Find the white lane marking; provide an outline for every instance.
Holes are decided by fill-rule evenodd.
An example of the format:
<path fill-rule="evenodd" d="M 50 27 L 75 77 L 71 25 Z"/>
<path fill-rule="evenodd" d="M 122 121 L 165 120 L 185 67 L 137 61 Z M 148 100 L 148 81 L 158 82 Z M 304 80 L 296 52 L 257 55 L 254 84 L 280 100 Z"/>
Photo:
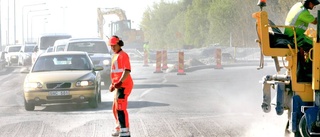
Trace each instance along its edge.
<path fill-rule="evenodd" d="M 165 120 L 167 119 L 162 118 L 162 119 L 166 124 L 167 126 L 175 137 L 178 137 L 173 128 L 172 129 L 172 125 L 171 127 L 170 124 Z"/>
<path fill-rule="evenodd" d="M 146 90 L 140 95 L 139 99 L 140 97 L 139 101 L 142 101 L 143 96 L 144 96 L 150 92 L 150 91 L 154 89 L 150 88 Z"/>
<path fill-rule="evenodd" d="M 193 122 L 190 122 L 194 128 L 201 136 L 202 137 L 203 137 L 203 136 L 199 129 L 195 126 Z"/>
<path fill-rule="evenodd" d="M 145 135 L 145 136 L 149 136 L 145 125 L 142 119 L 140 118 L 139 118 L 143 131 Z"/>

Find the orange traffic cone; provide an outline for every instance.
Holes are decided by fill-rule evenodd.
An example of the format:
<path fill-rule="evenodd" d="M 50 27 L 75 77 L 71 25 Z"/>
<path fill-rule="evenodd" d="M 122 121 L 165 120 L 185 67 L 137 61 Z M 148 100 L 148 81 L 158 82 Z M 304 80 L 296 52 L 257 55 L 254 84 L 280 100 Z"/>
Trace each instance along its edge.
<path fill-rule="evenodd" d="M 186 75 L 186 73 L 184 71 L 184 52 L 179 52 L 178 59 L 179 57 L 178 64 L 178 71 L 177 75 Z"/>
<path fill-rule="evenodd" d="M 162 64 L 163 62 L 162 66 L 162 70 L 167 70 L 168 69 L 167 62 L 167 52 L 168 51 L 164 50 L 162 52 L 163 57 L 162 55 Z"/>
<path fill-rule="evenodd" d="M 162 59 L 161 55 L 161 51 L 157 51 L 156 54 L 156 71 L 153 73 L 163 73 L 163 71 L 161 69 L 161 59 Z"/>
<path fill-rule="evenodd" d="M 215 53 L 216 57 L 215 55 L 216 62 L 216 66 L 213 68 L 218 69 L 223 69 L 222 65 L 221 64 L 221 49 L 216 49 L 215 51 L 216 55 Z"/>

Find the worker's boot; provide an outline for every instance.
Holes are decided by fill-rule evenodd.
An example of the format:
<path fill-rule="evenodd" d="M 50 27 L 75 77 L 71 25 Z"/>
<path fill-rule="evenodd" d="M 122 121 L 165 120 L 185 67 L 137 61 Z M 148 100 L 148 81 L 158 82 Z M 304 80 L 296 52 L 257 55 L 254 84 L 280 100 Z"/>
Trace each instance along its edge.
<path fill-rule="evenodd" d="M 130 137 L 130 132 L 128 128 L 121 128 L 120 130 L 119 137 Z"/>
<path fill-rule="evenodd" d="M 114 130 L 114 133 L 113 131 L 112 136 L 118 137 L 120 133 L 120 131 L 118 130 Z"/>
<path fill-rule="evenodd" d="M 120 127 L 118 126 L 117 125 L 113 131 L 112 136 L 114 136 L 118 137 L 120 132 Z"/>

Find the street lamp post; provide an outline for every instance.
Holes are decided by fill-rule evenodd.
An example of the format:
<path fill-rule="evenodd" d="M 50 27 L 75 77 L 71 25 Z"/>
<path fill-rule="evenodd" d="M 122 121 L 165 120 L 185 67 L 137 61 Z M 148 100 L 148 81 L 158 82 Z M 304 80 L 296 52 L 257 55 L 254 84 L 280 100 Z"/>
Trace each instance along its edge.
<path fill-rule="evenodd" d="M 31 42 L 33 39 L 33 18 L 35 17 L 44 16 L 48 16 L 52 14 L 38 14 L 40 15 L 35 15 L 31 17 L 31 26 L 30 31 L 31 29 L 31 36 L 30 34 L 31 38 Z"/>
<path fill-rule="evenodd" d="M 10 44 L 9 39 L 10 41 L 9 35 L 10 37 L 9 33 L 10 35 L 10 24 L 9 26 L 10 22 L 10 18 L 9 20 L 10 14 L 10 9 L 9 0 L 6 2 L 8 3 L 7 6 L 8 6 L 7 9 L 7 44 L 5 45 L 9 45 Z"/>
<path fill-rule="evenodd" d="M 2 22 L 1 16 L 0 17 L 0 41 L 1 51 L 2 49 L 2 37 L 1 24 L 1 20 Z M 2 15 L 1 12 L 1 0 L 0 1 L 0 15 L 1 15 Z"/>
<path fill-rule="evenodd" d="M 14 44 L 16 44 L 16 0 L 14 0 L 14 10 L 13 8 L 14 12 L 14 32 L 13 30 L 14 34 Z"/>
<path fill-rule="evenodd" d="M 29 41 L 29 13 L 34 12 L 46 11 L 49 9 L 43 9 L 41 10 L 30 10 L 27 14 L 27 41 Z"/>
<path fill-rule="evenodd" d="M 38 3 L 38 4 L 24 5 L 22 8 L 22 14 L 21 12 L 22 18 L 22 43 L 26 42 L 24 40 L 25 33 L 24 35 L 24 8 L 34 6 L 40 5 L 44 5 L 47 3 Z"/>

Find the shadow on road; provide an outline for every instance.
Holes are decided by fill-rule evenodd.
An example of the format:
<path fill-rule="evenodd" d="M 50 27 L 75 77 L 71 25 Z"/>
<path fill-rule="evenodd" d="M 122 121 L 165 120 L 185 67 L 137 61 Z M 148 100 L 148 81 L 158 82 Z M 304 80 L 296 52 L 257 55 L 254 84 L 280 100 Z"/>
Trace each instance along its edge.
<path fill-rule="evenodd" d="M 87 103 L 75 104 L 57 104 L 53 105 L 53 104 L 41 106 L 41 108 L 37 110 L 37 106 L 35 111 L 54 112 L 68 112 L 87 111 L 96 111 L 111 110 L 112 108 L 112 103 L 111 101 L 107 101 L 99 104 L 98 108 L 91 108 Z M 133 109 L 143 108 L 148 107 L 154 107 L 169 106 L 169 104 L 163 103 L 154 102 L 146 101 L 129 101 L 128 104 L 128 110 Z M 41 109 L 42 108 L 44 109 Z"/>
<path fill-rule="evenodd" d="M 177 85 L 173 84 L 135 84 L 134 87 L 134 89 L 138 89 L 153 88 L 157 88 L 172 87 L 178 87 Z M 107 86 L 104 85 L 100 87 L 102 88 L 100 89 L 105 90 L 109 90 L 109 85 Z"/>
<path fill-rule="evenodd" d="M 148 78 L 131 78 L 134 80 L 146 80 Z"/>
<path fill-rule="evenodd" d="M 171 87 L 179 87 L 177 85 L 173 84 L 135 84 L 134 87 L 134 89 L 149 88 L 156 88 Z"/>

